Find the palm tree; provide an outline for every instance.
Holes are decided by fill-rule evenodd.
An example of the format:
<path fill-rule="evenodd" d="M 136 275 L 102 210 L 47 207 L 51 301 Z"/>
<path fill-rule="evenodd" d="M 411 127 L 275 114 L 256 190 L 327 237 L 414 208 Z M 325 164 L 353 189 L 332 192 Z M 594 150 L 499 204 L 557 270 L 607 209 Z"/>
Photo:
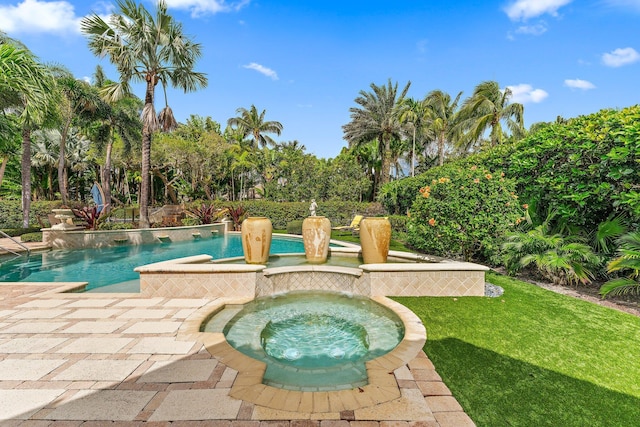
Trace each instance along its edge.
<path fill-rule="evenodd" d="M 376 173 L 380 175 L 379 184 L 383 185 L 390 181 L 391 151 L 391 141 L 395 138 L 400 139 L 403 128 L 400 118 L 403 102 L 411 83 L 409 81 L 398 95 L 398 84 L 393 85 L 390 78 L 387 85 L 378 86 L 373 83 L 370 85 L 372 92 L 361 91 L 355 101 L 360 106 L 350 108 L 351 122 L 343 126 L 344 139 L 348 141 L 349 147 L 356 145 L 365 144 L 375 140 L 380 142 L 382 170 Z"/>
<path fill-rule="evenodd" d="M 411 176 L 415 176 L 415 163 L 416 141 L 416 134 L 419 129 L 422 132 L 430 120 L 430 111 L 424 101 L 417 101 L 411 98 L 404 99 L 403 108 L 400 117 L 401 123 L 411 124 L 412 134 L 411 165 Z"/>
<path fill-rule="evenodd" d="M 92 129 L 93 136 L 99 150 L 104 151 L 105 159 L 100 178 L 105 200 L 104 213 L 108 214 L 111 209 L 111 177 L 113 145 L 117 136 L 122 140 L 125 152 L 130 150 L 134 140 L 139 139 L 140 135 L 141 123 L 139 117 L 139 113 L 142 108 L 142 101 L 133 95 L 129 94 L 116 101 L 110 100 L 106 95 L 101 113 L 102 118 L 97 126 Z M 100 91 L 110 87 L 114 83 L 105 76 L 102 67 L 98 65 L 94 74 L 94 85 Z"/>
<path fill-rule="evenodd" d="M 29 218 L 31 198 L 31 132 L 33 128 L 45 120 L 48 110 L 52 84 L 48 70 L 36 60 L 34 56 L 27 50 L 11 44 L 9 40 L 0 33 L 0 82 L 0 110 L 15 109 L 22 136 L 22 153 L 21 164 L 23 227 L 27 228 L 29 224 Z"/>
<path fill-rule="evenodd" d="M 607 267 L 609 272 L 626 271 L 630 271 L 629 276 L 613 279 L 605 283 L 600 289 L 600 294 L 604 297 L 611 295 L 640 295 L 640 232 L 636 231 L 623 235 L 619 240 L 619 247 L 618 252 L 619 256 L 610 262 Z"/>
<path fill-rule="evenodd" d="M 244 179 L 248 174 L 249 171 L 255 168 L 254 151 L 250 148 L 244 147 L 240 144 L 231 146 L 229 151 L 232 156 L 231 170 L 232 174 L 239 169 L 240 183 L 240 200 L 247 197 L 244 188 Z M 235 201 L 235 190 L 233 198 Z"/>
<path fill-rule="evenodd" d="M 92 119 L 94 114 L 101 106 L 102 102 L 96 90 L 87 83 L 74 77 L 64 69 L 60 75 L 56 77 L 56 86 L 62 95 L 60 99 L 59 110 L 61 120 L 60 135 L 60 144 L 58 168 L 58 181 L 59 189 L 63 204 L 67 204 L 69 196 L 68 191 L 68 180 L 64 179 L 66 155 L 66 146 L 72 124 L 75 121 L 81 116 L 90 115 Z"/>
<path fill-rule="evenodd" d="M 553 234 L 547 221 L 531 230 L 510 235 L 502 246 L 505 266 L 510 274 L 514 274 L 520 270 L 529 266 L 535 266 L 535 270 L 541 275 L 555 284 L 566 284 L 589 283 L 594 276 L 594 272 L 602 262 L 600 258 L 579 236 L 564 236 L 558 233 Z"/>
<path fill-rule="evenodd" d="M 140 225 L 144 228 L 149 227 L 148 206 L 150 196 L 151 148 L 152 133 L 162 127 L 166 130 L 176 123 L 170 110 L 167 105 L 158 118 L 154 108 L 155 87 L 161 81 L 166 95 L 166 86 L 170 84 L 187 92 L 194 91 L 207 85 L 207 79 L 205 74 L 194 71 L 195 63 L 201 55 L 201 46 L 193 41 L 183 33 L 182 25 L 174 20 L 167 12 L 167 0 L 158 0 L 155 17 L 141 5 L 137 5 L 133 0 L 117 0 L 119 13 L 112 15 L 108 24 L 96 13 L 81 20 L 81 30 L 89 39 L 89 49 L 98 56 L 108 56 L 120 74 L 120 82 L 110 87 L 108 91 L 111 98 L 115 100 L 130 92 L 129 85 L 131 81 L 146 82 L 144 107 L 142 113 L 142 155 L 140 203 Z"/>
<path fill-rule="evenodd" d="M 490 128 L 490 135 L 491 145 L 494 146 L 502 142 L 504 132 L 501 123 L 504 121 L 508 129 L 515 135 L 521 135 L 524 131 L 523 116 L 524 106 L 519 103 L 508 103 L 513 93 L 509 88 L 501 89 L 496 81 L 485 81 L 476 86 L 471 97 L 464 102 L 460 112 L 460 130 L 467 131 L 467 137 L 464 141 L 467 149 L 473 144 L 478 141 L 486 130 Z"/>
<path fill-rule="evenodd" d="M 54 200 L 53 172 L 58 165 L 61 134 L 59 130 L 55 129 L 46 129 L 42 130 L 38 129 L 32 133 L 32 164 L 36 169 L 43 168 L 46 172 L 46 177 L 48 194 L 46 195 L 49 200 Z"/>
<path fill-rule="evenodd" d="M 239 130 L 243 138 L 251 136 L 255 147 L 274 146 L 276 145 L 275 141 L 264 133 L 274 133 L 279 136 L 283 128 L 282 123 L 275 121 L 265 121 L 264 118 L 267 110 L 263 110 L 259 115 L 255 105 L 251 105 L 250 110 L 240 107 L 236 111 L 239 116 L 228 119 L 228 125 Z"/>
<path fill-rule="evenodd" d="M 431 114 L 431 119 L 430 126 L 436 137 L 438 150 L 438 165 L 442 166 L 444 163 L 444 149 L 447 144 L 457 140 L 458 129 L 456 125 L 458 118 L 458 105 L 462 92 L 460 92 L 452 102 L 450 95 L 440 90 L 432 90 L 424 100 Z"/>
<path fill-rule="evenodd" d="M 3 110 L 0 113 L 0 156 L 2 156 L 2 161 L 0 165 L 0 188 L 2 184 L 6 167 L 11 156 L 17 152 L 19 148 L 19 129 L 16 118 L 13 114 L 9 114 Z"/>
<path fill-rule="evenodd" d="M 354 156 L 361 167 L 371 185 L 370 189 L 372 193 L 367 195 L 367 200 L 373 200 L 379 185 L 379 172 L 381 168 L 382 161 L 380 157 L 381 150 L 379 148 L 380 144 L 377 139 L 367 143 L 362 143 L 349 149 Z"/>

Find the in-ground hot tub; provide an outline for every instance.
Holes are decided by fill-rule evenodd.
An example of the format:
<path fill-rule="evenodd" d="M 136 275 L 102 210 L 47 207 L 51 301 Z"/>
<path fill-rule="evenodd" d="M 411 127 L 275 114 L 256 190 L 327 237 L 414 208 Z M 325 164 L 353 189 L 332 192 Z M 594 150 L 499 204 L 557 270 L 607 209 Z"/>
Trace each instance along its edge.
<path fill-rule="evenodd" d="M 389 318 L 396 322 L 398 318 L 404 331 L 398 344 L 388 352 L 364 362 L 366 376 L 348 384 L 324 386 L 317 385 L 289 386 L 265 378 L 268 364 L 233 347 L 227 340 L 223 331 L 243 305 L 251 302 L 254 298 L 218 298 L 199 310 L 187 319 L 180 330 L 180 335 L 203 343 L 208 352 L 225 365 L 238 371 L 230 392 L 231 397 L 281 411 L 331 413 L 368 407 L 400 398 L 401 394 L 395 375 L 389 375 L 418 357 L 426 341 L 426 331 L 418 316 L 402 305 L 384 296 L 372 296 L 369 301 L 392 313 Z M 291 329 L 299 326 L 296 322 L 267 326 L 268 321 L 262 320 L 252 333 L 259 346 L 269 346 L 270 334 L 289 336 Z M 363 345 L 368 340 L 371 349 L 373 333 L 368 324 L 364 326 L 355 321 L 348 321 L 351 325 L 341 326 L 337 329 L 346 329 L 347 341 L 356 346 Z M 277 358 L 300 360 L 304 351 L 285 345 L 275 350 Z M 324 360 L 340 357 L 343 350 L 346 356 L 347 350 L 332 347 L 323 352 Z M 358 296 L 338 295 L 338 298 L 352 298 L 355 302 L 368 300 Z M 311 320 L 316 321 L 317 317 L 305 317 L 306 312 L 301 314 L 299 321 Z M 296 377 L 299 373 L 292 371 L 298 368 L 293 364 L 289 375 Z M 319 366 L 313 375 L 325 375 Z M 206 323 L 212 332 L 203 332 Z M 325 313 L 315 311 L 322 317 Z M 370 334 L 366 339 L 363 333 Z M 328 321 L 329 329 L 333 327 Z"/>
<path fill-rule="evenodd" d="M 399 344 L 405 333 L 404 323 L 394 311 L 366 297 L 347 294 L 308 291 L 283 294 L 259 298 L 243 305 L 227 305 L 204 324 L 202 331 L 223 333 L 230 345 L 242 353 L 267 364 L 262 384 L 290 390 L 311 391 L 334 391 L 365 386 L 368 382 L 365 362 L 387 354 Z"/>

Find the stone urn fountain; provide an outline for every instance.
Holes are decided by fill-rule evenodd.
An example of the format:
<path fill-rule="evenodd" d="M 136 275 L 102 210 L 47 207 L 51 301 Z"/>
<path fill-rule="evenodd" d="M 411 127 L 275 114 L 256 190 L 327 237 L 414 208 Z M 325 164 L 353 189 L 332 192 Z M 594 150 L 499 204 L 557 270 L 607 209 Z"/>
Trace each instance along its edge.
<path fill-rule="evenodd" d="M 245 262 L 249 264 L 266 264 L 268 260 L 272 237 L 272 223 L 267 217 L 248 217 L 242 223 L 241 232 L 243 249 Z"/>
<path fill-rule="evenodd" d="M 363 219 L 360 225 L 360 239 L 363 259 L 365 264 L 382 263 L 386 263 L 388 255 L 391 237 L 391 226 L 388 218 L 378 217 L 368 217 Z"/>
<path fill-rule="evenodd" d="M 62 208 L 60 209 L 52 209 L 52 211 L 55 215 L 55 218 L 60 220 L 60 223 L 51 226 L 51 229 L 58 230 L 75 230 L 80 227 L 75 226 L 72 221 L 75 216 L 70 208 Z"/>
<path fill-rule="evenodd" d="M 329 246 L 331 235 L 331 225 L 329 219 L 323 216 L 311 216 L 303 219 L 302 230 L 303 241 L 307 262 L 314 264 L 324 263 L 327 261 Z"/>

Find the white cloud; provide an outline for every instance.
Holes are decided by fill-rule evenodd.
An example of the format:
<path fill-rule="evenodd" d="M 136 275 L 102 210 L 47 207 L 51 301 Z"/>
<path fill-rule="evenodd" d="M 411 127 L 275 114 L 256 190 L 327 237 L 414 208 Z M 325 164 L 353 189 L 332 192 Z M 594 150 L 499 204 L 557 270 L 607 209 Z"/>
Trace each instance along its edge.
<path fill-rule="evenodd" d="M 565 79 L 564 81 L 564 85 L 571 88 L 576 89 L 586 90 L 595 89 L 596 87 L 594 84 L 588 81 L 580 79 Z"/>
<path fill-rule="evenodd" d="M 79 22 L 81 18 L 76 16 L 74 10 L 74 6 L 66 1 L 52 1 L 24 0 L 16 5 L 0 6 L 0 28 L 7 33 L 79 33 L 80 29 Z"/>
<path fill-rule="evenodd" d="M 254 70 L 274 80 L 278 80 L 278 78 L 277 73 L 273 70 L 260 64 L 253 62 L 252 63 L 242 66 L 245 68 Z"/>
<path fill-rule="evenodd" d="M 602 60 L 605 65 L 611 67 L 618 67 L 632 63 L 640 60 L 640 54 L 634 49 L 630 47 L 625 48 L 618 48 L 611 52 L 602 55 Z"/>
<path fill-rule="evenodd" d="M 603 4 L 604 3 L 609 6 L 633 10 L 640 13 L 640 0 L 603 0 Z"/>
<path fill-rule="evenodd" d="M 557 16 L 557 12 L 559 8 L 571 2 L 573 0 L 516 0 L 504 9 L 509 18 L 514 21 L 525 20 L 545 14 L 549 14 L 553 16 Z"/>
<path fill-rule="evenodd" d="M 196 17 L 209 14 L 214 14 L 224 12 L 235 11 L 239 10 L 250 3 L 250 0 L 233 1 L 228 3 L 224 0 L 167 0 L 167 6 L 170 8 L 189 10 L 192 17 Z"/>
<path fill-rule="evenodd" d="M 507 88 L 511 90 L 512 94 L 510 101 L 514 103 L 520 103 L 524 104 L 529 103 L 539 103 L 548 97 L 548 93 L 542 89 L 534 89 L 531 85 L 527 84 L 518 84 L 520 85 L 507 86 Z"/>
<path fill-rule="evenodd" d="M 520 26 L 520 27 L 516 29 L 516 33 L 522 34 L 526 34 L 530 35 L 537 36 L 544 34 L 547 30 L 547 26 L 542 22 L 534 25 L 530 25 Z"/>

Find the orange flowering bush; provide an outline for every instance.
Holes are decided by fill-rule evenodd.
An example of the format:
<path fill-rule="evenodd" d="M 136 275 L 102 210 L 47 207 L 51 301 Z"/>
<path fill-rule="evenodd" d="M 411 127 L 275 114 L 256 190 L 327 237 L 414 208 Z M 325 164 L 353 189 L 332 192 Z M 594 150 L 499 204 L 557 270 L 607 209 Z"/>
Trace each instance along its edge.
<path fill-rule="evenodd" d="M 516 198 L 514 181 L 501 175 L 501 179 L 492 179 L 495 174 L 479 166 L 463 167 L 449 164 L 438 168 L 439 177 L 431 180 L 429 185 L 421 187 L 410 210 L 411 214 L 408 223 L 408 241 L 410 245 L 426 253 L 440 256 L 498 262 L 500 248 L 508 232 L 513 231 L 524 218 L 524 210 Z"/>

